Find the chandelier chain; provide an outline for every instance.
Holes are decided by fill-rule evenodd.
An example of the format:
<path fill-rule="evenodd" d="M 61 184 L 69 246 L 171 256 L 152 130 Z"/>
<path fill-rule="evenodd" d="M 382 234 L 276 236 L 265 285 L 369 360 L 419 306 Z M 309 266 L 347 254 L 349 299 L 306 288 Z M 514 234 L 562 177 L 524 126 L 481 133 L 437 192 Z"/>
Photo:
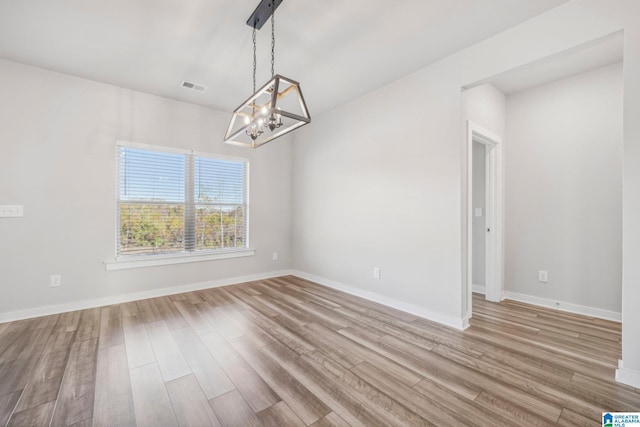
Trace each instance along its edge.
<path fill-rule="evenodd" d="M 254 24 L 253 29 L 252 37 L 253 47 L 253 93 L 257 92 L 256 91 L 256 74 L 257 70 L 256 49 L 256 28 Z"/>
<path fill-rule="evenodd" d="M 274 69 L 275 71 L 275 4 L 276 0 L 272 0 L 271 5 L 272 6 L 271 25 L 272 32 L 271 36 L 272 40 L 271 47 L 271 70 L 272 78 L 273 78 L 275 74 Z"/>

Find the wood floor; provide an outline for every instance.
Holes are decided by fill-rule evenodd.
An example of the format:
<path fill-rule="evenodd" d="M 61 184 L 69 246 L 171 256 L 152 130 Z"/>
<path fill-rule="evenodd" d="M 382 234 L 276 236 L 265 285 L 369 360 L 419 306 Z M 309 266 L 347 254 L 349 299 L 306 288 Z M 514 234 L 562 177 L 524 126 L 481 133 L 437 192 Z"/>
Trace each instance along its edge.
<path fill-rule="evenodd" d="M 492 304 L 475 297 L 472 327 L 461 332 L 293 277 L 286 277 L 8 323 L 0 324 L 0 426 L 116 426 L 221 426 L 392 426 L 546 426 L 600 426 L 601 411 L 640 411 L 640 391 L 614 382 L 614 369 L 620 356 L 620 324 L 509 302 Z"/>

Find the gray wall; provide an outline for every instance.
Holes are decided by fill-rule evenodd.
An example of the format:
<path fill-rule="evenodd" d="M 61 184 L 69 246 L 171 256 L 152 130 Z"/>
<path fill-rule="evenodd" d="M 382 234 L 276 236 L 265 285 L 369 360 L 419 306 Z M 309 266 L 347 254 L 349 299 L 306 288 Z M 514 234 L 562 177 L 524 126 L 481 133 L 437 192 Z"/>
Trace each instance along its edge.
<path fill-rule="evenodd" d="M 287 140 L 279 139 L 256 151 L 223 145 L 222 140 L 230 114 L 5 61 L 0 61 L 0 204 L 24 204 L 25 218 L 0 218 L 0 313 L 35 307 L 71 302 L 287 269 L 290 265 L 291 181 L 291 147 Z M 115 252 L 116 205 L 115 146 L 117 139 L 250 158 L 250 244 L 258 250 L 253 257 L 105 272 L 104 260 L 113 259 Z M 62 274 L 62 288 L 49 288 L 49 274 Z M 279 251 L 279 261 L 272 261 L 272 251 Z"/>
<path fill-rule="evenodd" d="M 484 144 L 473 141 L 473 159 L 472 202 L 473 200 L 472 213 L 473 217 L 472 224 L 472 284 L 478 286 L 485 287 L 485 271 L 486 259 L 485 255 L 486 233 L 486 152 Z M 482 209 L 482 215 L 478 217 L 475 214 L 475 209 Z"/>
<path fill-rule="evenodd" d="M 622 64 L 617 64 L 507 96 L 506 195 L 506 290 L 513 292 L 618 312 L 622 306 L 622 167 L 623 93 Z M 549 270 L 548 284 L 538 282 L 538 270 Z"/>

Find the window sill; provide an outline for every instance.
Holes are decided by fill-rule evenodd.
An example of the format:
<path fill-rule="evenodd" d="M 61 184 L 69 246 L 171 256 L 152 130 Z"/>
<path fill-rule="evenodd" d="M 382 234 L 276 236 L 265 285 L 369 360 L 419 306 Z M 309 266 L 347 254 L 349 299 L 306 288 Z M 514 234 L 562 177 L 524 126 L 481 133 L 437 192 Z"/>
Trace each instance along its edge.
<path fill-rule="evenodd" d="M 114 260 L 104 261 L 106 271 L 147 267 L 187 263 L 226 259 L 253 256 L 255 253 L 255 249 L 239 249 L 235 250 L 223 251 L 212 253 L 186 254 L 156 255 L 120 257 Z"/>

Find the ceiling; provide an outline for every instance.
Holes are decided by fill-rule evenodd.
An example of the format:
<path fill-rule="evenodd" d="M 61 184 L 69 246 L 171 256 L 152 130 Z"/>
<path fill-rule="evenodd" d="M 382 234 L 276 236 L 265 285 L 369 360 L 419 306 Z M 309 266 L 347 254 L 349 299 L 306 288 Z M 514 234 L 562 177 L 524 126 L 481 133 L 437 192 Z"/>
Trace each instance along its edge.
<path fill-rule="evenodd" d="M 493 85 L 506 95 L 535 87 L 619 62 L 623 61 L 624 36 L 621 31 L 606 37 L 561 53 L 518 69 L 507 72 L 489 80 Z"/>
<path fill-rule="evenodd" d="M 116 0 L 98 1 L 76 0 L 0 0 L 0 58 L 32 65 L 81 77 L 228 111 L 232 110 L 251 94 L 251 29 L 245 23 L 259 0 Z M 497 33 L 516 25 L 567 1 L 559 0 L 411 0 L 390 1 L 370 0 L 333 0 L 315 1 L 285 0 L 276 13 L 276 72 L 300 82 L 312 115 L 318 115 Z M 258 34 L 258 86 L 270 78 L 270 22 Z M 205 93 L 190 91 L 179 86 L 184 79 L 209 87 Z"/>

